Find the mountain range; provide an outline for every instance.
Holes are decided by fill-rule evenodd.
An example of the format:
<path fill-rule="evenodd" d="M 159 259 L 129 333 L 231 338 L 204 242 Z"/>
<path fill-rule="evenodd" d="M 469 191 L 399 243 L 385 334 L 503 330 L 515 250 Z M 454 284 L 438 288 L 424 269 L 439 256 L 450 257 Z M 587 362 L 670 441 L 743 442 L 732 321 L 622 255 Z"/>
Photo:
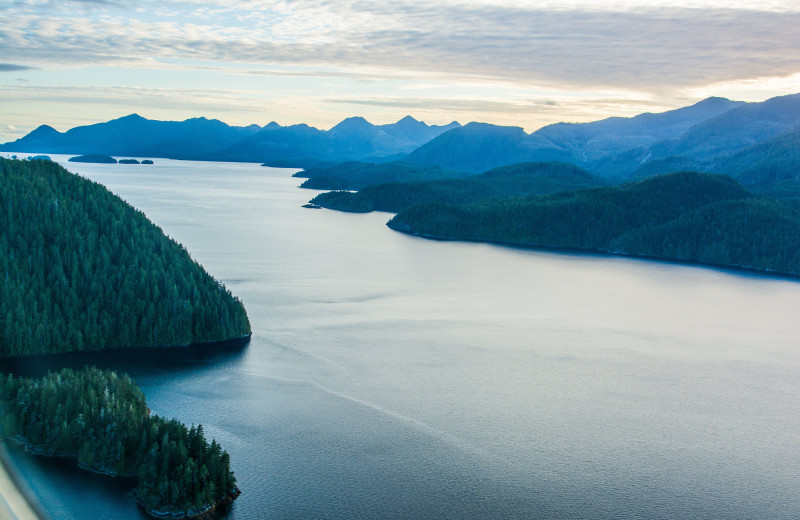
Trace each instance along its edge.
<path fill-rule="evenodd" d="M 461 126 L 456 122 L 441 126 L 431 126 L 407 116 L 393 124 L 373 125 L 361 117 L 348 118 L 326 132 L 304 124 L 285 126 L 272 122 L 262 127 L 253 124 L 245 127 L 230 126 L 218 120 L 202 118 L 194 118 L 179 122 L 150 120 L 135 114 L 102 123 L 74 128 L 62 133 L 47 125 L 43 125 L 19 140 L 0 145 L 0 151 L 14 151 L 77 154 L 104 154 L 114 156 L 160 157 L 177 159 L 264 162 L 269 165 L 299 167 L 332 163 L 351 160 L 384 161 L 402 157 L 444 132 Z"/>
<path fill-rule="evenodd" d="M 325 178 L 325 183 L 309 182 L 314 187 L 350 187 L 357 176 L 357 187 L 404 179 L 424 180 L 478 173 L 515 163 L 557 161 L 576 165 L 613 184 L 670 172 L 688 170 L 727 174 L 759 192 L 780 183 L 799 184 L 800 93 L 751 104 L 713 96 L 693 105 L 661 113 L 646 113 L 631 117 L 614 117 L 587 123 L 556 123 L 527 134 L 522 128 L 473 122 L 462 126 L 458 122 L 432 127 L 409 116 L 388 125 L 373 125 L 361 117 L 350 117 L 327 131 L 303 124 L 283 126 L 273 122 L 265 126 L 232 127 L 220 121 L 198 118 L 177 122 L 149 120 L 135 114 L 103 123 L 80 127 L 61 133 L 45 124 L 21 139 L 0 146 L 2 151 L 148 156 L 184 159 L 259 162 L 272 166 L 314 168 L 312 178 Z"/>
<path fill-rule="evenodd" d="M 419 169 L 437 166 L 448 172 L 459 171 L 474 174 L 511 164 L 559 161 L 584 168 L 611 185 L 677 171 L 697 171 L 730 175 L 753 190 L 763 193 L 772 190 L 779 184 L 782 195 L 800 196 L 800 93 L 771 99 L 758 103 L 747 103 L 712 97 L 690 106 L 657 114 L 647 113 L 629 118 L 614 117 L 589 123 L 558 123 L 527 134 L 522 128 L 471 123 L 444 133 L 418 148 L 400 161 L 367 167 L 359 164 L 358 185 L 352 183 L 353 168 L 340 165 L 309 170 L 311 179 L 305 186 L 332 190 L 338 184 L 350 190 L 395 181 L 397 176 L 388 168 L 392 163 L 408 172 L 414 167 Z M 374 175 L 369 182 L 363 173 L 369 171 Z"/>
<path fill-rule="evenodd" d="M 406 160 L 420 164 L 436 164 L 446 168 L 471 170 L 476 172 L 514 162 L 559 160 L 576 164 L 606 178 L 621 179 L 628 177 L 641 168 L 654 163 L 673 163 L 692 164 L 711 171 L 722 157 L 739 152 L 791 131 L 800 126 L 800 93 L 771 99 L 760 103 L 743 103 L 720 98 L 709 98 L 689 107 L 657 114 L 646 113 L 630 118 L 611 118 L 589 123 L 557 123 L 528 134 L 517 128 L 470 124 L 442 135 L 410 154 Z M 455 149 L 468 150 L 468 156 L 452 156 Z"/>

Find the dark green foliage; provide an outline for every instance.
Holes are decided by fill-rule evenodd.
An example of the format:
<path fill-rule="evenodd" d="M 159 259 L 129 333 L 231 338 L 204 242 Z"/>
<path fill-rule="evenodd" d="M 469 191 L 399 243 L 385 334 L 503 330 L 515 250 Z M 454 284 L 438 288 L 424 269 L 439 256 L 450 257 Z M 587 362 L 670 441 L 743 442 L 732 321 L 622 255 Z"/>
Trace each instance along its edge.
<path fill-rule="evenodd" d="M 400 162 L 377 163 L 379 164 L 350 161 L 326 167 L 309 168 L 293 176 L 298 177 L 305 177 L 310 178 L 302 184 L 301 188 L 332 190 L 357 190 L 367 186 L 395 182 L 414 182 L 441 179 L 468 177 L 467 173 L 446 170 L 437 166 L 420 165 Z"/>
<path fill-rule="evenodd" d="M 646 255 L 724 265 L 731 265 L 762 270 L 770 270 L 791 273 L 800 273 L 800 216 L 779 202 L 765 199 L 746 199 L 716 202 L 685 213 L 681 217 L 657 226 L 646 226 L 624 234 L 610 243 L 612 248 Z"/>
<path fill-rule="evenodd" d="M 775 138 L 748 148 L 741 152 L 719 160 L 714 170 L 731 175 L 744 185 L 759 189 L 769 186 L 775 186 L 786 181 L 800 180 L 800 125 L 791 131 Z"/>
<path fill-rule="evenodd" d="M 140 212 L 134 209 L 100 185 L 69 173 L 57 164 L 43 161 L 19 161 L 0 159 L 0 356 L 63 352 L 77 350 L 153 346 L 170 346 L 229 339 L 250 334 L 250 326 L 244 307 L 223 285 L 212 278 L 189 255 L 183 247 L 167 237 Z"/>
<path fill-rule="evenodd" d="M 441 204 L 420 204 L 398 213 L 388 224 L 392 229 L 429 236 L 458 239 L 481 240 L 537 246 L 598 250 L 800 274 L 800 216 L 786 204 L 762 198 L 747 191 L 730 178 L 713 174 L 676 173 L 614 188 L 602 188 L 543 196 L 495 200 L 468 206 L 456 206 Z"/>
<path fill-rule="evenodd" d="M 422 182 L 390 183 L 365 187 L 357 193 L 341 192 L 331 192 L 318 195 L 311 202 L 324 207 L 343 211 L 364 212 L 374 210 L 396 212 L 422 202 L 437 202 L 456 205 L 470 204 L 494 198 L 549 193 L 595 187 L 604 183 L 582 168 L 562 163 L 521 163 L 491 170 L 482 174 L 462 179 L 446 179 Z"/>
<path fill-rule="evenodd" d="M 188 428 L 180 422 L 150 415 L 144 395 L 128 375 L 92 368 L 76 371 L 66 369 L 37 380 L 0 375 L 0 405 L 6 433 L 24 442 L 31 451 L 44 454 L 76 457 L 80 466 L 93 471 L 116 476 L 139 476 L 135 494 L 149 511 L 176 512 L 195 510 L 217 503 L 236 489 L 236 480 L 230 469 L 230 458 L 214 440 L 209 446 L 204 437 L 202 426 Z"/>
<path fill-rule="evenodd" d="M 314 177 L 308 179 L 302 183 L 300 187 L 305 189 L 322 190 L 346 190 L 350 189 L 351 183 L 350 183 L 344 179 L 333 177 Z"/>
<path fill-rule="evenodd" d="M 630 180 L 637 180 L 670 173 L 685 171 L 704 171 L 704 166 L 697 161 L 690 160 L 683 157 L 668 157 L 666 158 L 647 162 L 638 168 L 630 174 Z"/>
<path fill-rule="evenodd" d="M 361 213 L 371 212 L 375 209 L 372 200 L 365 196 L 357 192 L 339 191 L 333 191 L 320 194 L 309 202 L 310 204 L 331 209 L 348 212 Z"/>

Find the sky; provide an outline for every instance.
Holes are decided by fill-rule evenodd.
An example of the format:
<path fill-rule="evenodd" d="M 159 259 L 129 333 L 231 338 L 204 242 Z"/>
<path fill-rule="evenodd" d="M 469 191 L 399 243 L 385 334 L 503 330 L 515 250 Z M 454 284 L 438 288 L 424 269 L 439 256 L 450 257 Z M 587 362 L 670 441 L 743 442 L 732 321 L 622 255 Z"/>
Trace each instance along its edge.
<path fill-rule="evenodd" d="M 390 123 L 409 115 L 431 124 L 477 121 L 524 127 L 528 132 L 558 121 L 578 122 L 679 108 L 713 95 L 753 102 L 800 91 L 800 0 L 422 0 L 282 0 L 0 0 L 0 143 L 16 139 L 45 123 L 61 131 L 137 113 L 150 119 L 175 120 L 204 116 L 234 125 L 306 123 L 325 130 L 349 116 L 362 116 L 376 124 Z"/>

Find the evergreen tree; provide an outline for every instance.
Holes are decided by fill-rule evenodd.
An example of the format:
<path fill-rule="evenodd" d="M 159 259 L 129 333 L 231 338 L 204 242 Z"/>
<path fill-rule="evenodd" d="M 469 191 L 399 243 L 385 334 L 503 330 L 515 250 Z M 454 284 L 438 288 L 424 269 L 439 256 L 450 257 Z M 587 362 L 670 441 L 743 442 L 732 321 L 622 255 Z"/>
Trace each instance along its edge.
<path fill-rule="evenodd" d="M 230 457 L 213 439 L 210 445 L 204 437 L 202 426 L 188 428 L 177 420 L 151 416 L 143 394 L 128 375 L 91 367 L 78 371 L 66 369 L 37 380 L 0 375 L 0 431 L 25 443 L 31 451 L 44 454 L 74 456 L 82 468 L 115 476 L 128 475 L 139 476 L 135 494 L 144 507 L 151 511 L 166 512 L 196 512 L 237 496 L 236 480 L 230 469 Z"/>
<path fill-rule="evenodd" d="M 0 159 L 0 356 L 50 353 L 89 349 L 184 345 L 242 337 L 250 334 L 250 325 L 242 303 L 191 258 L 185 249 L 167 236 L 141 213 L 98 184 L 68 172 L 55 163 L 47 161 L 23 161 Z"/>

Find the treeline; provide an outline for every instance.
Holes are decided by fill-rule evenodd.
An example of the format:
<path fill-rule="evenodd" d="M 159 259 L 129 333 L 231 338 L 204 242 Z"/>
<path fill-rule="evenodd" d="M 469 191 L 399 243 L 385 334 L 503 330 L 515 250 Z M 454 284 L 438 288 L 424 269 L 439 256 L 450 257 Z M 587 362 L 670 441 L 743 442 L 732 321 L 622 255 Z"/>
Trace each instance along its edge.
<path fill-rule="evenodd" d="M 428 180 L 466 177 L 471 174 L 444 169 L 435 165 L 421 165 L 398 161 L 383 163 L 369 163 L 354 161 L 349 161 L 328 166 L 308 168 L 295 174 L 294 177 L 304 177 L 309 179 L 301 184 L 302 188 L 326 190 L 357 190 L 367 186 L 393 182 L 416 182 Z"/>
<path fill-rule="evenodd" d="M 241 302 L 191 258 L 185 249 L 167 236 L 138 211 L 100 185 L 70 173 L 57 164 L 47 161 L 23 161 L 0 159 L 0 356 L 51 353 L 90 349 L 183 345 L 242 337 L 250 333 L 249 319 Z"/>
<path fill-rule="evenodd" d="M 0 432 L 25 444 L 29 450 L 40 454 L 76 457 L 79 465 L 86 469 L 114 476 L 138 476 L 135 492 L 138 501 L 152 514 L 173 514 L 177 517 L 194 516 L 213 509 L 219 504 L 235 499 L 239 492 L 230 465 L 229 455 L 214 441 L 209 444 L 204 437 L 202 426 L 188 428 L 180 422 L 150 415 L 143 394 L 128 375 L 92 368 L 76 371 L 66 369 L 37 380 L 0 374 L 0 411 L 3 422 Z"/>
<path fill-rule="evenodd" d="M 397 214 L 388 224 L 392 229 L 432 237 L 500 242 L 543 247 L 571 248 L 611 252 L 800 274 L 800 215 L 788 205 L 753 194 L 731 179 L 720 175 L 683 172 L 661 176 L 613 188 L 601 188 L 542 196 L 512 198 L 462 206 L 433 203 L 415 205 Z"/>
<path fill-rule="evenodd" d="M 306 169 L 295 174 L 294 177 L 305 177 L 309 178 L 299 187 L 315 190 L 358 190 L 366 186 L 391 182 L 415 182 L 438 179 L 456 179 L 466 177 L 471 174 L 446 169 L 433 165 L 415 164 L 399 161 L 383 163 L 369 163 L 354 161 L 349 161 L 332 165 Z"/>
<path fill-rule="evenodd" d="M 433 202 L 455 205 L 466 205 L 497 198 L 549 193 L 590 188 L 602 185 L 602 181 L 584 169 L 567 163 L 549 162 L 545 163 L 521 163 L 494 169 L 479 175 L 461 179 L 444 179 L 416 182 L 390 183 L 367 186 L 356 193 L 340 191 L 324 193 L 312 199 L 311 203 L 327 208 L 343 211 L 358 212 L 381 211 L 396 212 L 422 202 Z"/>

